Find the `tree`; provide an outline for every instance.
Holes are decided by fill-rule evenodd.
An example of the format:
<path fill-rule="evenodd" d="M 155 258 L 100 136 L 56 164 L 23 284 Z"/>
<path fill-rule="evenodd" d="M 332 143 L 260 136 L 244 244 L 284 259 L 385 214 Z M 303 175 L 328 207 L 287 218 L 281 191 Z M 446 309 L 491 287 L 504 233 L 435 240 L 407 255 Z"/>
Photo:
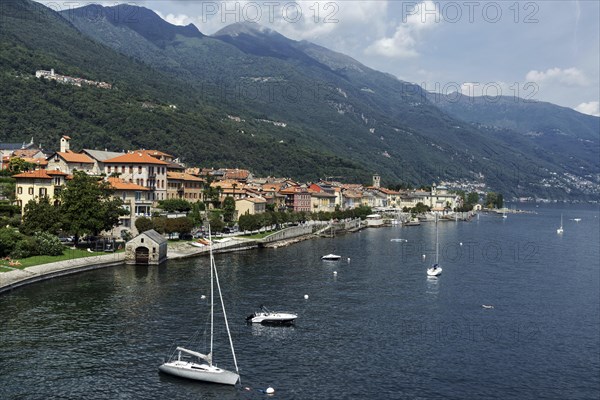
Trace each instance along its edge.
<path fill-rule="evenodd" d="M 110 230 L 119 223 L 119 216 L 128 213 L 122 208 L 123 203 L 119 198 L 112 198 L 113 191 L 109 183 L 90 176 L 81 171 L 75 171 L 72 180 L 68 181 L 60 194 L 61 208 L 65 230 L 74 234 L 77 242 L 80 235 L 87 234 L 98 235 L 101 231 Z"/>
<path fill-rule="evenodd" d="M 166 200 L 162 200 L 158 202 L 158 207 L 162 209 L 167 212 L 187 212 L 192 210 L 192 204 L 188 201 L 184 199 L 168 199 Z"/>
<path fill-rule="evenodd" d="M 19 241 L 23 239 L 23 235 L 17 231 L 11 228 L 0 228 L 0 256 L 4 257 L 12 253 L 16 246 Z"/>
<path fill-rule="evenodd" d="M 466 202 L 468 204 L 474 205 L 478 203 L 479 201 L 479 194 L 475 192 L 472 192 L 467 195 Z"/>
<path fill-rule="evenodd" d="M 223 204 L 223 213 L 224 221 L 227 222 L 231 222 L 233 221 L 236 208 L 236 203 L 233 197 L 229 196 L 228 196 L 224 199 Z"/>
<path fill-rule="evenodd" d="M 486 198 L 485 203 L 488 208 L 495 208 L 498 201 L 498 197 L 497 193 L 493 192 L 488 192 L 486 196 Z"/>
<path fill-rule="evenodd" d="M 221 220 L 220 216 L 214 215 L 212 215 L 209 221 L 211 229 L 214 232 L 222 232 L 223 228 L 225 227 L 225 223 Z"/>
<path fill-rule="evenodd" d="M 35 164 L 26 161 L 21 158 L 17 157 L 14 157 L 10 159 L 7 169 L 13 174 L 17 174 L 22 172 L 31 170 L 35 169 Z"/>
<path fill-rule="evenodd" d="M 51 204 L 48 196 L 43 196 L 37 203 L 35 200 L 31 200 L 25 205 L 22 224 L 19 229 L 22 234 L 31 235 L 37 232 L 48 232 L 55 235 L 58 234 L 62 226 L 62 218 L 60 208 Z"/>
<path fill-rule="evenodd" d="M 154 227 L 152 220 L 146 217 L 138 217 L 135 222 L 135 226 L 138 232 L 141 233 L 153 229 Z"/>

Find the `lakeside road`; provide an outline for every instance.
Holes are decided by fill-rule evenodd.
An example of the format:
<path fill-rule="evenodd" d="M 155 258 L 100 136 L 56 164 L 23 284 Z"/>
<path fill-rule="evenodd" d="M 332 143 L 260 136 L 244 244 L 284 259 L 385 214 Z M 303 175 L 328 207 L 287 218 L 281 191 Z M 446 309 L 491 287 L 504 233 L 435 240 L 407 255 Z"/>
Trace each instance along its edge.
<path fill-rule="evenodd" d="M 25 285 L 57 277 L 95 269 L 120 265 L 125 265 L 125 252 L 117 253 L 66 260 L 34 266 L 23 269 L 15 269 L 11 271 L 0 273 L 0 294 Z M 309 238 L 316 237 L 312 233 L 312 228 L 308 226 L 287 228 L 278 232 L 274 240 L 254 239 L 249 239 L 234 237 L 222 242 L 215 242 L 212 247 L 214 253 L 224 253 L 254 249 L 261 245 L 265 247 L 280 247 L 290 245 Z M 171 243 L 168 248 L 167 260 L 191 258 L 209 254 L 209 246 L 199 247 L 192 246 L 190 242 Z"/>

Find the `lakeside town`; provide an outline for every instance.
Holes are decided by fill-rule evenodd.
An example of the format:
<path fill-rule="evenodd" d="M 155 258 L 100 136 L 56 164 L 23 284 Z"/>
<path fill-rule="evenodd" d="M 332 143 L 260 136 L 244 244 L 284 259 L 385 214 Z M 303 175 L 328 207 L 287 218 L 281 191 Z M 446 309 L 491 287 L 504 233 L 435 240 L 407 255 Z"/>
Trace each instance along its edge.
<path fill-rule="evenodd" d="M 445 186 L 433 184 L 430 189 L 392 190 L 382 186 L 380 176 L 375 174 L 371 185 L 352 184 L 329 180 L 301 183 L 287 178 L 267 177 L 256 177 L 250 171 L 242 169 L 216 169 L 185 166 L 174 156 L 159 150 L 142 149 L 125 152 L 116 152 L 86 149 L 78 152 L 71 151 L 71 137 L 62 135 L 58 151 L 47 153 L 34 144 L 2 144 L 2 168 L 6 169 L 19 162 L 27 165 L 29 169 L 11 176 L 15 181 L 15 193 L 13 202 L 24 215 L 27 203 L 46 197 L 53 203 L 57 202 L 63 186 L 79 171 L 106 181 L 114 191 L 113 196 L 121 200 L 125 211 L 119 218 L 119 223 L 109 234 L 116 237 L 128 237 L 137 235 L 136 221 L 141 218 L 149 218 L 161 210 L 158 204 L 177 199 L 193 204 L 202 203 L 208 209 L 221 209 L 227 198 L 234 205 L 233 214 L 226 222 L 238 221 L 243 215 L 257 215 L 270 211 L 288 211 L 298 213 L 329 213 L 365 207 L 375 210 L 408 211 L 421 207 L 423 211 L 434 211 L 447 214 L 459 210 L 464 212 L 464 197 Z"/>

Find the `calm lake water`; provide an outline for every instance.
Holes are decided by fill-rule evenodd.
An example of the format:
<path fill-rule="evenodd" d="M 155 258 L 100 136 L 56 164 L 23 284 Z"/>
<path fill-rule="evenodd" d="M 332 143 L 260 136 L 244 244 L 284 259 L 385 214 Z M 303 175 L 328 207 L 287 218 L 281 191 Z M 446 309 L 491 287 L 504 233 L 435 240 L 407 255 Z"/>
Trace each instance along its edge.
<path fill-rule="evenodd" d="M 88 272 L 32 285 L 0 297 L 0 399 L 243 399 L 266 398 L 260 390 L 272 385 L 276 391 L 274 398 L 291 399 L 597 399 L 600 395 L 600 225 L 598 209 L 586 207 L 561 208 L 539 207 L 536 214 L 509 215 L 507 219 L 484 215 L 469 223 L 444 222 L 439 224 L 441 277 L 427 278 L 425 272 L 435 254 L 435 225 L 373 229 L 330 239 L 310 240 L 290 247 L 216 256 L 243 384 L 237 388 L 191 382 L 159 374 L 157 367 L 176 344 L 183 345 L 199 330 L 200 341 L 188 345 L 204 351 L 208 312 L 209 277 L 208 258 L 167 263 L 159 267 L 124 266 Z M 295 311 L 300 315 L 294 327 L 250 326 L 244 318 L 262 304 L 275 309 Z M 224 331 L 217 330 L 215 360 L 220 367 L 233 367 Z M 319 256 L 335 252 L 344 258 L 339 262 L 322 262 Z M 555 234 L 564 213 L 564 235 Z M 407 242 L 390 242 L 395 238 L 404 238 Z"/>

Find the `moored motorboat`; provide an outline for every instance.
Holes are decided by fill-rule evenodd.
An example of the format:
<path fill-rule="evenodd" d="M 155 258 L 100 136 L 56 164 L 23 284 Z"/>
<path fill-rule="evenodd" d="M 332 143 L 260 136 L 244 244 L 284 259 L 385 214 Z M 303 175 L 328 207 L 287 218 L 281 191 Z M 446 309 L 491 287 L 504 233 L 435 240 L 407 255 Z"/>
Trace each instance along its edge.
<path fill-rule="evenodd" d="M 322 260 L 333 261 L 340 260 L 342 256 L 333 254 L 329 254 L 321 257 Z"/>
<path fill-rule="evenodd" d="M 265 307 L 261 305 L 261 310 L 250 315 L 245 319 L 250 323 L 273 324 L 290 324 L 294 322 L 297 318 L 297 314 L 289 312 L 285 312 L 271 311 Z"/>

